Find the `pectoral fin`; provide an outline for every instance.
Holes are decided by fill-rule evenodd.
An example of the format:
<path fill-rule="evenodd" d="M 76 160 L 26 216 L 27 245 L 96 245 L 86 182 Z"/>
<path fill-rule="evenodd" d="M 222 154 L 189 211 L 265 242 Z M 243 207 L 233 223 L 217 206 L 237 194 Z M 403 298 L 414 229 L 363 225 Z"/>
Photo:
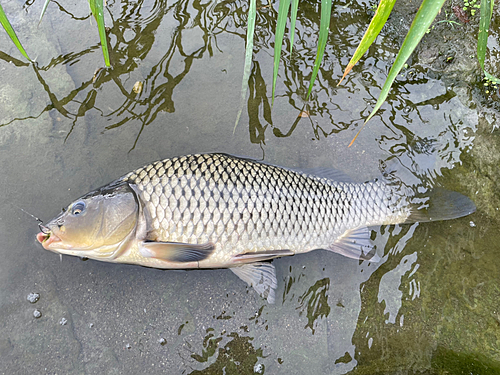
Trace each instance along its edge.
<path fill-rule="evenodd" d="M 369 260 L 373 262 L 378 262 L 380 258 L 375 252 L 374 244 L 370 238 L 370 232 L 367 227 L 362 227 L 348 231 L 347 231 L 334 242 L 328 249 L 334 252 L 354 259 Z"/>
<path fill-rule="evenodd" d="M 240 254 L 233 256 L 233 262 L 238 263 L 250 263 L 259 262 L 272 259 L 278 257 L 294 255 L 293 251 L 287 250 L 272 250 L 268 251 L 249 252 Z"/>
<path fill-rule="evenodd" d="M 275 268 L 271 263 L 252 263 L 230 268 L 232 272 L 236 274 L 241 279 L 254 288 L 260 296 L 267 299 L 268 303 L 275 303 L 275 290 L 277 287 L 277 282 Z"/>
<path fill-rule="evenodd" d="M 149 258 L 156 258 L 162 260 L 173 262 L 183 262 L 181 263 L 190 262 L 201 261 L 205 259 L 214 251 L 215 247 L 213 243 L 199 244 L 180 243 L 172 242 L 162 242 L 142 241 L 139 246 L 139 250 L 142 255 Z"/>

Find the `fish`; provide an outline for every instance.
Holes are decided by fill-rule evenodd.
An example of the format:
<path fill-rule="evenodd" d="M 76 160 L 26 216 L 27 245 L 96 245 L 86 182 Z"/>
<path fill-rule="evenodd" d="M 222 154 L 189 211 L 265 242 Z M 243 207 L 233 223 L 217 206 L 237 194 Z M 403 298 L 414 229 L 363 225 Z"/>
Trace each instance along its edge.
<path fill-rule="evenodd" d="M 423 221 L 446 220 L 465 216 L 475 211 L 475 204 L 463 194 L 438 188 L 430 192 L 428 197 L 410 197 L 402 185 L 383 178 L 356 184 L 332 169 L 312 171 L 303 171 L 281 167 L 251 159 L 219 153 L 180 156 L 158 161 L 133 171 L 77 199 L 46 225 L 41 224 L 37 239 L 45 249 L 58 253 L 111 262 L 132 264 L 163 269 L 191 269 L 228 268 L 270 303 L 274 303 L 277 280 L 272 259 L 323 249 L 355 259 L 375 261 L 378 257 L 371 239 L 369 227 L 391 224 L 401 224 Z"/>

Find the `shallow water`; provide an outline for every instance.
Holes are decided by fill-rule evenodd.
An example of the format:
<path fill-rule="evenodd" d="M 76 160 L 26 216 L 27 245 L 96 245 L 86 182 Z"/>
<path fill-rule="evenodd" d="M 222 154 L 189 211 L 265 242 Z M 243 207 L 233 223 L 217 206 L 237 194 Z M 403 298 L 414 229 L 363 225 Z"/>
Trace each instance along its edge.
<path fill-rule="evenodd" d="M 94 22 L 90 27 L 87 4 L 57 6 L 52 2 L 39 29 L 35 28 L 41 4 L 32 5 L 11 20 L 30 55 L 37 57 L 37 68 L 24 64 L 4 33 L 0 33 L 0 154 L 2 203 L 0 207 L 0 373 L 74 373 L 291 374 L 458 373 L 487 374 L 500 372 L 500 348 L 498 195 L 500 137 L 495 121 L 498 112 L 480 85 L 467 85 L 454 75 L 453 66 L 437 70 L 423 53 L 412 59 L 395 84 L 389 99 L 350 149 L 346 147 L 372 109 L 399 43 L 395 36 L 411 22 L 395 15 L 370 51 L 340 87 L 336 86 L 370 18 L 369 3 L 334 3 L 335 16 L 322 68 L 307 110 L 310 115 L 295 122 L 303 106 L 314 56 L 319 17 L 316 3 L 302 3 L 294 53 L 283 56 L 275 103 L 271 112 L 272 46 L 276 10 L 259 4 L 252 74 L 241 120 L 232 133 L 240 102 L 247 4 L 243 2 L 175 2 L 132 1 L 110 3 L 106 15 L 114 69 L 97 71 L 103 64 Z M 381 263 L 360 262 L 322 251 L 274 260 L 279 280 L 277 304 L 269 305 L 228 270 L 166 271 L 59 256 L 43 250 L 36 242 L 37 223 L 20 208 L 47 221 L 75 198 L 153 160 L 184 154 L 214 151 L 242 155 L 285 166 L 308 168 L 331 165 L 362 181 L 380 176 L 380 165 L 388 165 L 407 186 L 441 186 L 471 196 L 479 208 L 476 214 L 454 221 L 383 227 L 375 232 Z M 131 89 L 137 81 L 143 82 L 143 91 L 136 95 Z M 13 4 L 7 4 L 6 14 L 19 13 Z M 29 293 L 39 293 L 39 301 L 29 302 Z M 436 44 L 430 35 L 426 52 Z"/>

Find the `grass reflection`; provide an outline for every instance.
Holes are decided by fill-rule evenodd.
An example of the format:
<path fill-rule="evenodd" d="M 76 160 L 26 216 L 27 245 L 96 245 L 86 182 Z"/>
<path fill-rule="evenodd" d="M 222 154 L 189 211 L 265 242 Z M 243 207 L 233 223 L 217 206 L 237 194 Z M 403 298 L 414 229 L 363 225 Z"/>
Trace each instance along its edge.
<path fill-rule="evenodd" d="M 28 116 L 21 114 L 0 125 L 6 125 L 21 120 L 38 117 L 43 113 L 55 109 L 63 116 L 72 120 L 65 139 L 89 112 L 95 110 L 106 120 L 105 132 L 130 123 L 137 127 L 137 134 L 131 146 L 132 150 L 146 127 L 155 122 L 161 113 L 173 113 L 177 110 L 174 95 L 191 71 L 203 58 L 225 53 L 218 39 L 223 35 L 232 35 L 241 40 L 241 58 L 243 58 L 248 6 L 247 2 L 180 0 L 170 3 L 163 1 L 146 2 L 142 1 L 108 2 L 110 22 L 108 32 L 112 68 L 99 70 L 95 77 L 77 81 L 75 90 L 55 96 L 53 87 L 57 85 L 43 78 L 43 72 L 64 65 L 80 72 L 88 55 L 101 51 L 99 44 L 89 46 L 73 45 L 73 50 L 55 57 L 48 63 L 34 68 L 36 77 L 51 102 L 38 115 Z M 251 142 L 263 145 L 271 129 L 274 137 L 289 137 L 300 127 L 309 125 L 315 139 L 321 139 L 345 130 L 362 121 L 376 101 L 380 88 L 378 67 L 369 56 L 366 60 L 364 68 L 371 68 L 361 76 L 348 76 L 341 89 L 336 86 L 344 60 L 345 47 L 355 43 L 368 18 L 365 5 L 349 3 L 349 11 L 344 8 L 345 2 L 336 3 L 336 18 L 332 23 L 324 59 L 318 74 L 311 97 L 306 101 L 307 85 L 311 77 L 316 51 L 316 36 L 319 31 L 320 16 L 315 2 L 305 1 L 299 8 L 293 54 L 285 45 L 280 60 L 280 79 L 276 93 L 277 101 L 285 102 L 298 114 L 291 124 L 285 120 L 273 121 L 268 86 L 272 75 L 264 70 L 262 59 L 272 51 L 276 21 L 275 8 L 258 4 L 252 69 L 249 79 L 249 95 L 247 103 L 249 137 Z M 413 104 L 409 98 L 408 84 L 423 85 L 428 81 L 421 71 L 407 70 L 393 88 L 387 103 L 392 104 L 390 120 L 399 117 L 411 123 L 414 111 L 422 122 L 420 111 L 427 106 L 439 106 L 455 96 L 451 91 L 440 93 L 419 103 Z M 343 103 L 360 90 L 366 91 L 368 99 L 359 109 Z M 134 93 L 128 82 L 132 74 L 138 75 L 145 89 L 139 94 Z M 384 36 L 384 51 L 378 52 L 381 56 L 397 49 L 396 41 Z M 73 22 L 87 22 L 89 15 L 78 17 L 58 4 L 60 11 L 70 16 Z M 12 62 L 21 69 L 27 65 L 0 51 L 0 59 Z M 402 131 L 388 122 L 387 126 L 394 134 Z M 387 122 L 381 112 L 380 120 Z"/>

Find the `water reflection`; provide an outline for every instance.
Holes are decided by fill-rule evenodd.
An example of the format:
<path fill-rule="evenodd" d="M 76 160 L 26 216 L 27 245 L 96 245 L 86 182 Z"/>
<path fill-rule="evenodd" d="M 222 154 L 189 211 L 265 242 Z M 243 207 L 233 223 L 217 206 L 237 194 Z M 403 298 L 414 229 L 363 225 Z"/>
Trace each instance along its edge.
<path fill-rule="evenodd" d="M 24 67 L 29 66 L 29 63 L 20 60 L 2 51 L 0 51 L 0 59 L 5 61 L 5 62 L 14 64 L 17 67 Z"/>
<path fill-rule="evenodd" d="M 230 340 L 222 347 L 218 347 L 219 343 L 223 340 L 223 337 L 214 338 L 213 329 L 208 329 L 207 334 L 203 341 L 203 346 L 202 355 L 194 353 L 190 356 L 196 361 L 202 363 L 207 362 L 211 357 L 215 355 L 217 349 L 217 356 L 210 365 L 202 370 L 195 370 L 189 373 L 192 375 L 199 374 L 263 374 L 265 370 L 265 366 L 257 363 L 259 358 L 263 358 L 263 352 L 261 348 L 255 349 L 252 343 L 253 338 L 248 336 L 240 336 L 237 332 L 233 332 L 226 335 Z"/>
<path fill-rule="evenodd" d="M 218 347 L 219 342 L 224 338 L 221 337 L 214 338 L 215 334 L 213 333 L 214 329 L 209 327 L 206 332 L 208 333 L 203 340 L 203 347 L 201 355 L 194 353 L 191 356 L 192 358 L 201 363 L 206 362 L 214 355 Z"/>
<path fill-rule="evenodd" d="M 300 310 L 299 315 L 302 315 L 306 309 L 306 313 L 308 322 L 304 328 L 310 328 L 313 335 L 315 331 L 314 324 L 318 318 L 327 318 L 330 312 L 330 307 L 328 304 L 328 297 L 327 293 L 330 285 L 330 278 L 324 278 L 319 280 L 304 293 L 299 299 L 300 306 L 296 309 Z"/>
<path fill-rule="evenodd" d="M 259 61 L 254 61 L 248 84 L 249 88 L 249 96 L 247 104 L 249 119 L 249 126 L 250 140 L 252 143 L 265 144 L 265 132 L 268 125 L 272 126 L 271 109 L 267 93 L 266 84 L 262 76 Z M 259 108 L 262 107 L 262 115 L 265 123 L 264 127 L 259 119 Z"/>
<path fill-rule="evenodd" d="M 170 6 L 165 1 L 155 1 L 152 7 L 143 1 L 123 3 L 115 18 L 113 3 L 109 4 L 112 25 L 107 28 L 108 36 L 111 43 L 110 53 L 112 69 L 98 69 L 93 77 L 89 77 L 61 100 L 55 95 L 41 73 L 59 65 L 73 65 L 79 63 L 81 58 L 90 53 L 99 52 L 99 45 L 56 57 L 46 66 L 34 67 L 34 72 L 44 91 L 48 94 L 51 104 L 46 107 L 37 116 L 18 117 L 0 125 L 8 125 L 15 121 L 39 117 L 44 113 L 55 108 L 62 116 L 72 119 L 71 127 L 68 131 L 66 139 L 70 136 L 74 128 L 89 111 L 96 110 L 112 124 L 105 127 L 104 131 L 116 128 L 130 122 L 139 123 L 138 135 L 131 149 L 134 148 L 145 126 L 151 124 L 161 112 L 171 113 L 175 111 L 175 105 L 172 98 L 175 89 L 185 78 L 195 61 L 201 59 L 207 51 L 211 57 L 215 48 L 221 52 L 217 45 L 217 36 L 226 30 L 229 24 L 242 23 L 240 17 L 245 10 L 240 8 L 237 13 L 225 3 L 209 2 L 203 4 L 198 1 L 178 1 Z M 107 103 L 102 87 L 112 83 L 115 87 L 106 89 L 121 93 L 121 104 L 118 99 L 106 110 L 102 110 L 94 103 Z M 144 90 L 138 95 L 125 85 L 128 79 L 133 72 L 139 72 L 143 78 Z M 152 65 L 149 60 L 146 67 L 142 66 L 154 46 L 164 51 L 159 57 L 152 57 L 157 61 Z M 17 60 L 2 52 L 0 57 L 6 61 L 16 62 Z M 191 30 L 202 30 L 201 35 L 193 34 Z M 161 40 L 157 41 L 157 31 L 160 30 Z M 170 34 L 166 44 L 165 35 Z M 74 111 L 75 103 L 79 107 Z"/>
<path fill-rule="evenodd" d="M 112 327 L 116 321 L 111 301 L 119 300 L 119 296 L 158 305 L 156 313 L 143 318 L 154 330 L 185 312 L 176 311 L 179 305 L 193 311 L 179 327 L 173 324 L 164 349 L 188 336 L 201 347 L 184 358 L 172 349 L 168 359 L 180 368 L 194 362 L 201 367 L 192 373 L 254 372 L 262 362 L 271 374 L 271 362 L 279 355 L 285 358 L 283 368 L 308 373 L 347 373 L 359 366 L 359 373 L 374 373 L 387 369 L 395 371 L 413 366 L 419 371 L 432 363 L 439 369 L 448 350 L 432 352 L 438 342 L 456 341 L 455 331 L 468 318 L 483 316 L 486 327 L 471 334 L 483 341 L 485 332 L 492 337 L 498 332 L 498 313 L 493 307 L 498 300 L 498 288 L 494 289 L 497 259 L 490 254 L 492 230 L 483 221 L 474 219 L 479 224 L 476 232 L 466 222 L 382 227 L 374 232 L 381 263 L 347 261 L 327 252 L 276 260 L 283 301 L 271 307 L 241 287 L 242 297 L 227 294 L 240 284 L 197 274 L 178 282 L 178 289 L 163 281 L 165 277 L 144 269 L 137 271 L 146 281 L 123 282 L 134 270 L 117 266 L 88 264 L 77 272 L 49 264 L 50 275 L 66 287 L 57 289 L 42 279 L 39 284 L 58 293 L 48 303 L 57 299 L 97 321 L 104 304 Z M 211 57 L 243 54 L 247 2 L 159 1 L 108 2 L 111 20 L 108 31 L 113 64 L 112 69 L 84 69 L 91 55 L 101 55 L 99 44 L 81 45 L 26 70 L 29 65 L 0 50 L 0 58 L 35 78 L 48 103 L 35 115 L 22 113 L 1 119 L 3 126 L 38 118 L 45 114 L 66 119 L 63 138 L 70 142 L 93 113 L 99 117 L 95 131 L 108 143 L 114 130 L 130 126 L 127 149 L 135 147 L 146 126 L 161 128 L 163 114 L 170 116 L 179 109 L 194 91 L 207 90 L 204 82 L 190 82 L 196 67 L 204 69 L 214 63 L 225 74 L 243 61 L 219 63 Z M 319 21 L 316 2 L 301 2 L 294 53 L 283 53 L 274 112 L 270 108 L 269 65 L 276 9 L 260 7 L 247 106 L 249 143 L 264 145 L 274 142 L 272 150 L 282 148 L 287 160 L 298 149 L 306 163 L 315 164 L 323 152 L 328 161 L 348 152 L 333 150 L 335 142 L 366 117 L 376 100 L 387 66 L 381 58 L 392 58 L 397 44 L 390 35 L 380 36 L 382 46 L 357 67 L 340 88 L 335 85 L 349 57 L 343 46 L 354 46 L 366 17 L 363 4 L 336 4 L 338 15 L 333 22 L 324 63 L 310 101 L 304 100 L 316 49 L 315 36 Z M 463 172 L 450 178 L 450 169 L 459 169 L 473 145 L 476 119 L 460 102 L 453 88 L 427 77 L 424 70 L 413 66 L 398 79 L 386 104 L 374 120 L 377 131 L 362 148 L 374 163 L 380 161 L 410 190 L 420 192 L 437 185 L 465 192 L 461 181 L 469 176 Z M 121 342 L 122 330 L 130 337 L 143 335 L 144 326 L 131 328 L 142 305 L 125 316 L 118 330 L 108 329 L 102 337 L 93 336 L 75 312 L 73 341 L 81 342 L 86 359 L 108 352 L 125 371 L 147 357 L 133 358 L 113 347 L 113 342 Z M 87 160 L 76 162 L 63 153 L 67 169 L 60 173 L 60 164 L 51 165 L 51 151 L 61 145 L 50 143 L 44 147 L 44 174 L 62 176 L 70 169 L 84 175 Z M 109 276 L 114 286 L 95 290 L 92 301 L 83 299 L 66 284 L 85 291 L 89 282 L 86 270 L 100 273 L 92 278 L 95 287 Z M 63 66 L 70 74 L 76 87 L 63 92 L 49 74 Z M 0 352 L 25 359 L 20 339 L 9 337 L 0 343 Z M 23 238 L 6 249 L 33 249 L 32 241 L 23 231 L 7 239 Z M 48 329 L 32 335 L 49 339 L 59 334 L 51 329 L 48 308 L 39 321 Z M 84 143 L 78 145 L 90 155 L 99 154 L 102 142 L 93 148 Z M 123 156 L 106 153 L 98 169 Z M 18 323 L 9 310 L 4 327 L 16 327 Z M 197 323 L 204 318 L 217 329 L 201 329 Z M 265 347 L 280 352 L 266 360 L 263 354 Z M 131 88 L 136 81 L 143 82 L 143 92 L 135 93 Z M 169 293 L 165 301 L 153 294 L 160 290 Z M 232 130 L 232 121 L 224 114 L 228 135 Z M 201 140 L 199 149 L 214 147 L 209 141 Z M 316 141 L 329 137 L 327 142 L 305 142 L 304 134 Z M 222 333 L 221 327 L 232 324 L 231 334 Z M 17 263 L 7 262 L 4 267 L 15 270 Z M 237 142 L 228 136 L 218 144 Z M 283 120 L 287 111 L 292 113 L 290 123 Z M 240 40 L 240 49 L 227 46 Z M 184 293 L 192 296 L 189 303 L 182 299 Z M 129 163 L 140 165 L 144 160 L 137 158 Z M 212 320 L 207 306 L 216 309 Z M 364 163 L 361 158 L 345 167 Z M 111 277 L 108 269 L 122 272 Z M 26 148 L 21 142 L 11 147 Z M 39 151 L 36 141 L 29 145 Z M 112 175 L 115 166 L 104 172 Z M 291 141 L 299 133 L 300 141 Z M 49 211 L 50 200 L 43 209 Z M 377 177 L 375 169 L 369 178 Z M 78 273 L 78 282 L 71 284 Z M 213 113 L 206 116 L 212 122 Z"/>
<path fill-rule="evenodd" d="M 145 127 L 153 123 L 160 113 L 172 113 L 176 110 L 174 93 L 189 74 L 193 64 L 199 63 L 203 58 L 226 53 L 217 40 L 232 35 L 244 41 L 247 9 L 247 2 L 177 0 L 171 4 L 164 1 L 146 2 L 142 0 L 117 3 L 109 2 L 107 8 L 110 19 L 107 30 L 112 68 L 97 70 L 94 77 L 78 77 L 75 68 L 83 63 L 88 54 L 100 53 L 98 44 L 54 57 L 46 66 L 42 60 L 33 70 L 42 88 L 52 102 L 37 115 L 28 116 L 20 114 L 4 122 L 0 126 L 37 117 L 53 109 L 71 120 L 66 136 L 66 140 L 90 111 L 95 111 L 106 120 L 105 132 L 130 123 L 137 128 L 136 138 L 130 146 L 134 149 Z M 346 2 L 336 3 L 338 17 L 333 20 L 324 60 L 310 99 L 306 101 L 307 87 L 315 57 L 316 35 L 319 29 L 319 16 L 316 2 L 302 2 L 297 17 L 297 27 L 293 53 L 289 55 L 289 45 L 285 48 L 281 61 L 276 100 L 285 99 L 298 116 L 292 124 L 273 123 L 268 87 L 270 77 L 263 75 L 261 70 L 262 58 L 271 53 L 276 17 L 273 8 L 259 7 L 255 40 L 253 66 L 249 80 L 249 95 L 247 103 L 249 136 L 252 143 L 265 144 L 266 132 L 270 127 L 275 137 L 290 137 L 299 125 L 304 126 L 308 122 L 316 140 L 324 138 L 361 123 L 375 101 L 380 88 L 373 72 L 365 71 L 360 82 L 349 76 L 342 87 L 336 87 L 346 56 L 344 46 L 352 44 L 353 38 L 363 26 L 359 16 L 366 6 L 349 2 L 350 11 L 345 10 Z M 427 92 L 424 98 L 416 101 L 411 98 L 412 86 L 427 84 L 427 79 L 422 69 L 413 68 L 406 71 L 393 87 L 388 102 L 391 106 L 390 124 L 383 115 L 379 117 L 397 137 L 406 129 L 392 124 L 399 116 L 404 123 L 415 121 L 411 116 L 415 112 L 421 122 L 425 122 L 418 109 L 449 102 L 455 95 L 451 90 L 434 94 Z M 43 78 L 43 72 L 60 65 L 72 67 L 76 88 L 60 97 L 54 94 L 50 83 Z M 364 90 L 372 99 L 367 103 L 348 103 L 353 94 Z M 137 77 L 143 84 L 144 90 L 138 94 L 132 91 L 131 76 Z M 0 59 L 12 62 L 21 68 L 27 65 L 0 51 Z M 90 16 L 78 17 L 58 4 L 61 12 L 70 15 L 74 22 L 85 20 Z M 368 57 L 364 65 L 377 68 Z M 113 92 L 113 99 L 106 98 L 107 92 Z M 386 39 L 388 47 L 395 42 Z M 27 11 L 31 4 L 26 2 Z M 373 87 L 377 93 L 371 93 Z"/>
<path fill-rule="evenodd" d="M 300 282 L 301 277 L 304 276 L 304 273 L 300 272 L 298 276 L 293 276 L 292 270 L 292 266 L 289 266 L 289 274 L 286 278 L 284 282 L 284 287 L 282 299 L 282 303 L 284 304 L 287 299 L 288 293 L 292 292 L 287 300 L 291 300 L 290 301 L 294 300 L 295 295 L 293 292 L 295 289 L 292 289 L 292 287 L 296 282 Z"/>

